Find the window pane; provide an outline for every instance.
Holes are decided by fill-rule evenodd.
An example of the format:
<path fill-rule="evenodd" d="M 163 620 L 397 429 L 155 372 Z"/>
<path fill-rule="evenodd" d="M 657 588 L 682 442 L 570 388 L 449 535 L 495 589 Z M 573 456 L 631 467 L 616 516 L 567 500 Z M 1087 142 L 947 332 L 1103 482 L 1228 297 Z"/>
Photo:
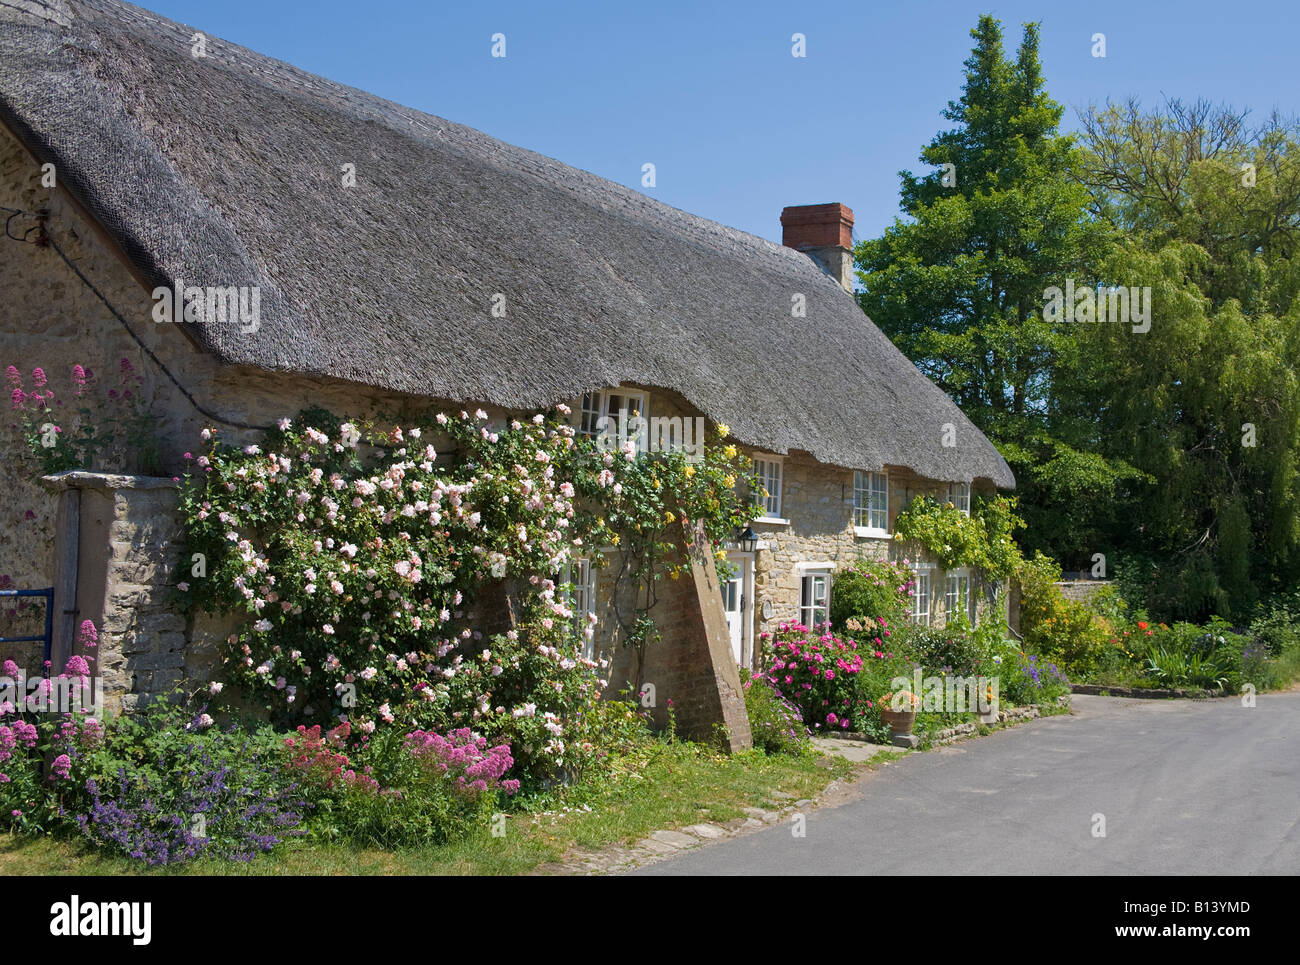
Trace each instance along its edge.
<path fill-rule="evenodd" d="M 585 393 L 581 399 L 579 426 L 579 432 L 583 435 L 592 436 L 598 433 L 597 424 L 600 414 L 600 392 Z"/>

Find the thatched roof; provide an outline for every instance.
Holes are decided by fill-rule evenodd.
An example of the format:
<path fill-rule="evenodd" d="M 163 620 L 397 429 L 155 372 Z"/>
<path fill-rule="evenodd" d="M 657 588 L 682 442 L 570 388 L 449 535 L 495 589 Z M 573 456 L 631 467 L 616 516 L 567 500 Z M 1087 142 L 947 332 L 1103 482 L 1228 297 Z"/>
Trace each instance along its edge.
<path fill-rule="evenodd" d="M 153 284 L 260 285 L 261 327 L 246 336 L 233 324 L 194 331 L 201 346 L 227 362 L 345 379 L 418 395 L 520 407 L 545 406 L 599 386 L 633 383 L 675 391 L 746 443 L 775 452 L 803 449 L 825 463 L 866 470 L 897 464 L 939 481 L 986 478 L 1005 488 L 1015 483 L 1007 464 L 943 393 L 917 371 L 861 312 L 855 301 L 803 254 L 677 210 L 629 189 L 457 124 L 342 86 L 209 36 L 205 58 L 191 56 L 191 29 L 116 0 L 11 0 L 0 6 L 0 119 L 42 160 L 57 163 L 60 182 L 91 212 Z M 807 318 L 790 317 L 794 293 L 807 295 Z M 489 314 L 494 292 L 506 295 L 506 318 Z M 955 423 L 957 446 L 942 447 L 942 424 Z M 356 187 L 341 186 L 343 164 L 356 164 Z"/>

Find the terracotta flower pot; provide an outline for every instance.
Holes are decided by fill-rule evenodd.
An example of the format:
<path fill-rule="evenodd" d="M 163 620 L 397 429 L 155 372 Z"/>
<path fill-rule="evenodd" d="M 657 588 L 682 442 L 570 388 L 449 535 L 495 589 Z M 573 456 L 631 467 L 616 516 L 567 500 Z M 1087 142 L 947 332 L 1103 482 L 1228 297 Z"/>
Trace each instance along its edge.
<path fill-rule="evenodd" d="M 911 734 L 916 716 L 916 711 L 896 711 L 886 708 L 881 708 L 879 712 L 882 721 L 889 726 L 892 735 L 906 735 Z"/>

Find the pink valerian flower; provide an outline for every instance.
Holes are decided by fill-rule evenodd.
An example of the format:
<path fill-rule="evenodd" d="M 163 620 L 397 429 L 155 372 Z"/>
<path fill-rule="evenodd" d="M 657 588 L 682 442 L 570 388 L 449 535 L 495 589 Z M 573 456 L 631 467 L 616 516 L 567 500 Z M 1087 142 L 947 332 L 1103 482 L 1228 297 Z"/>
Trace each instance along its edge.
<path fill-rule="evenodd" d="M 93 621 L 87 619 L 82 622 L 78 631 L 78 645 L 85 649 L 95 649 L 98 645 L 98 633 Z"/>
<path fill-rule="evenodd" d="M 80 676 L 88 676 L 90 673 L 90 668 L 85 658 L 79 655 L 73 655 L 67 659 L 65 666 L 65 673 L 69 675 Z"/>
<path fill-rule="evenodd" d="M 42 368 L 35 367 L 32 374 L 34 384 L 37 388 L 44 387 L 47 383 L 47 378 Z"/>
<path fill-rule="evenodd" d="M 12 408 L 16 410 L 24 408 L 25 403 L 28 397 L 26 393 L 19 387 L 15 387 L 12 392 L 11 397 Z"/>
<path fill-rule="evenodd" d="M 22 384 L 22 376 L 15 366 L 9 365 L 6 370 L 6 379 L 11 387 L 20 388 Z"/>

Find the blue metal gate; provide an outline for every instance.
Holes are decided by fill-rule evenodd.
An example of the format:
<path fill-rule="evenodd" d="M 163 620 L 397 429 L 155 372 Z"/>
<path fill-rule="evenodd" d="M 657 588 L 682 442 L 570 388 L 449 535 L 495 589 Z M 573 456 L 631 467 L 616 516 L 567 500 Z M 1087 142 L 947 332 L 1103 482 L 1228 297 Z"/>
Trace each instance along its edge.
<path fill-rule="evenodd" d="M 53 602 L 54 588 L 49 587 L 44 589 L 30 590 L 4 589 L 0 591 L 0 597 L 43 597 L 45 601 L 45 613 L 44 634 L 40 636 L 8 637 L 0 637 L 0 643 L 11 642 L 26 642 L 43 641 L 44 660 L 47 665 L 52 657 Z"/>

